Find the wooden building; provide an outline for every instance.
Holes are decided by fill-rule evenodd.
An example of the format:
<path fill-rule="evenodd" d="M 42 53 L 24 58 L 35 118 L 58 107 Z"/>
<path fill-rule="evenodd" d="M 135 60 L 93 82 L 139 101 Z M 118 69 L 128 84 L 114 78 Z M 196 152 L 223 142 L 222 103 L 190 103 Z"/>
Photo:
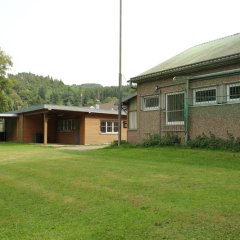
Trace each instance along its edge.
<path fill-rule="evenodd" d="M 25 143 L 42 143 L 46 144 L 50 143 L 67 144 L 79 144 L 83 145 L 88 144 L 103 144 L 112 142 L 118 140 L 118 112 L 115 110 L 111 110 L 91 108 L 67 106 L 47 105 L 39 105 L 16 111 L 0 114 L 0 123 L 1 141 L 15 141 Z M 122 122 L 121 126 L 122 134 L 122 140 L 126 140 L 126 135 L 127 131 L 126 126 L 126 115 L 123 111 L 122 116 Z"/>

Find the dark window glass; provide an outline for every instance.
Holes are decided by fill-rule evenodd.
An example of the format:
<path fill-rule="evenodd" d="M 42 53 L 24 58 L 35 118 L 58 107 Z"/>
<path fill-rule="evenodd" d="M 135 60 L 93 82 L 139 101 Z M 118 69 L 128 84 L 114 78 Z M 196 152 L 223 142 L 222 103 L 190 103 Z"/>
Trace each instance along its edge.
<path fill-rule="evenodd" d="M 149 97 L 145 97 L 144 100 L 144 109 L 154 109 L 159 108 L 159 96 L 147 96 Z"/>
<path fill-rule="evenodd" d="M 240 97 L 240 86 L 231 86 L 233 87 L 229 87 L 229 96 L 230 94 L 229 98 L 232 99 L 239 99 Z"/>
<path fill-rule="evenodd" d="M 184 120 L 184 93 L 179 93 L 181 94 L 175 94 L 167 95 L 167 121 L 168 123 L 175 122 L 183 122 Z"/>
<path fill-rule="evenodd" d="M 198 103 L 205 102 L 209 102 L 216 101 L 216 89 L 210 89 L 208 90 L 196 91 L 195 96 L 195 102 Z"/>

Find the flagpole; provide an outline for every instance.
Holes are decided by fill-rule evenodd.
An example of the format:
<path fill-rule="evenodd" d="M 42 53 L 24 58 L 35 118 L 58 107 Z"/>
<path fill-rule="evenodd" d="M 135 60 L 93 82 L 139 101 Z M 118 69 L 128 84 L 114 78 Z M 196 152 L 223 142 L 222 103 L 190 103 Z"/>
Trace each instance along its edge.
<path fill-rule="evenodd" d="M 120 5 L 119 26 L 119 87 L 118 92 L 119 96 L 118 113 L 118 146 L 120 146 L 121 142 L 121 122 L 122 104 L 122 0 L 120 0 Z"/>

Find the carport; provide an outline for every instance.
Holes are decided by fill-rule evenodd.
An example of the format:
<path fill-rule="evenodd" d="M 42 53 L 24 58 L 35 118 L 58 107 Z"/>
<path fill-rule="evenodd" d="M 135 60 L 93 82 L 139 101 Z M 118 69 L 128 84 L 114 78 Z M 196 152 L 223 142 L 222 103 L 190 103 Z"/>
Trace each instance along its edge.
<path fill-rule="evenodd" d="M 17 122 L 18 114 L 14 113 L 0 113 L 0 142 L 3 141 L 12 141 L 16 140 L 15 137 L 17 134 Z"/>

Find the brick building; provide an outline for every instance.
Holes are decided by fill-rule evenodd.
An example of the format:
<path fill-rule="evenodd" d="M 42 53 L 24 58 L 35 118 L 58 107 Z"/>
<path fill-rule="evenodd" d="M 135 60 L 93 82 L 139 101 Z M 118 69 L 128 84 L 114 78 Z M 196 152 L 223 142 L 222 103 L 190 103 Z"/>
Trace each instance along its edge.
<path fill-rule="evenodd" d="M 222 138 L 226 138 L 232 135 L 235 137 L 240 137 L 240 33 L 198 45 L 187 50 L 149 70 L 140 75 L 130 79 L 131 84 L 137 84 L 137 93 L 124 100 L 124 104 L 128 106 L 128 141 L 134 143 L 139 142 L 150 134 L 159 134 L 163 136 L 168 133 L 178 134 L 183 140 L 192 139 L 200 135 L 210 133 Z"/>
<path fill-rule="evenodd" d="M 74 107 L 70 106 L 44 105 L 39 105 L 12 112 L 0 114 L 0 140 L 11 141 L 16 141 L 26 143 L 42 143 L 46 144 L 48 143 L 71 144 L 101 144 L 108 143 L 118 140 L 118 112 L 115 110 L 109 110 L 97 108 Z M 122 122 L 121 126 L 122 134 L 122 140 L 126 140 L 126 114 L 122 112 Z"/>

